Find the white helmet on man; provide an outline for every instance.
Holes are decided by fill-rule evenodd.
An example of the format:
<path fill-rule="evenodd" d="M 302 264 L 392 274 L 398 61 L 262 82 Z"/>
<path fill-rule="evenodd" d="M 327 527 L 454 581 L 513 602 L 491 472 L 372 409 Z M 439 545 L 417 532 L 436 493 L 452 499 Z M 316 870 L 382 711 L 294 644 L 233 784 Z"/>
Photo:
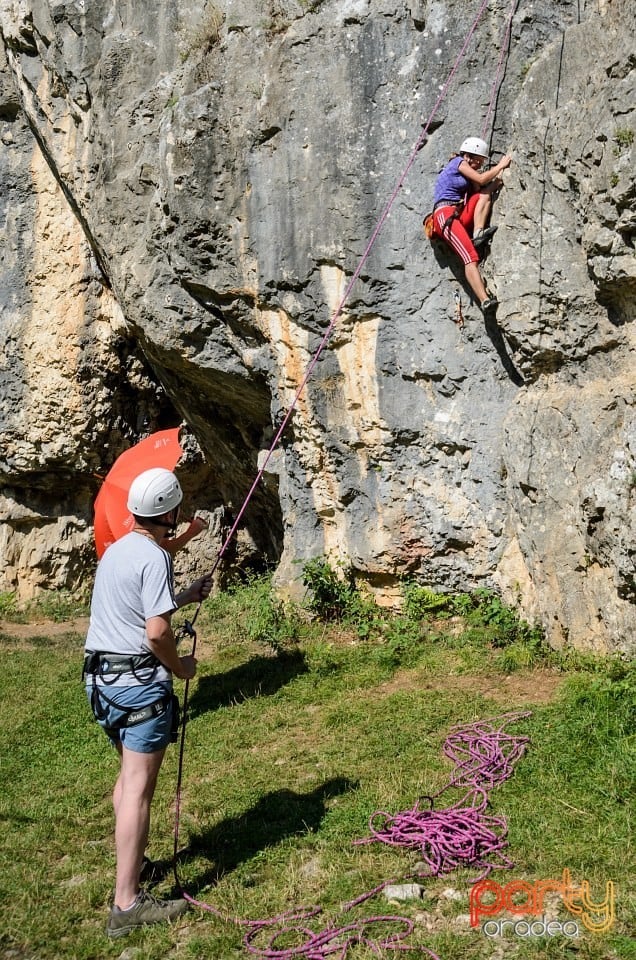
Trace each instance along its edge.
<path fill-rule="evenodd" d="M 169 470 L 162 468 L 152 468 L 143 472 L 134 479 L 129 489 L 127 505 L 128 510 L 134 515 L 145 518 L 158 517 L 176 508 L 182 502 L 183 496 L 182 489 L 175 475 Z"/>
<path fill-rule="evenodd" d="M 460 146 L 459 151 L 460 154 L 467 153 L 487 159 L 489 156 L 488 146 L 483 139 L 476 137 L 469 137 L 464 140 Z"/>

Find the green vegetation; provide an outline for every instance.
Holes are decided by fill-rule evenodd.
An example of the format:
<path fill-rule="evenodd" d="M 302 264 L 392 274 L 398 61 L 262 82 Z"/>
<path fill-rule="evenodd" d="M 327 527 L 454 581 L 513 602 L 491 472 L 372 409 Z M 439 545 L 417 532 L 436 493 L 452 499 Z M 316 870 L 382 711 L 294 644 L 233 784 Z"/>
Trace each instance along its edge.
<path fill-rule="evenodd" d="M 15 617 L 17 606 L 15 594 L 14 592 L 7 592 L 3 593 L 0 593 L 0 619 L 12 619 Z"/>
<path fill-rule="evenodd" d="M 631 147 L 634 141 L 634 131 L 630 128 L 617 128 L 614 133 L 614 140 L 616 145 L 614 148 L 614 154 L 619 155 Z"/>
<path fill-rule="evenodd" d="M 18 603 L 13 592 L 0 593 L 0 620 L 16 623 L 25 623 L 37 619 L 50 620 L 59 623 L 78 617 L 82 617 L 88 615 L 88 601 L 69 592 L 60 590 L 43 592 L 34 600 L 24 603 Z"/>
<path fill-rule="evenodd" d="M 635 741 L 636 667 L 629 662 L 557 655 L 546 647 L 538 630 L 523 622 L 492 593 L 438 595 L 417 585 L 406 585 L 400 614 L 384 613 L 356 589 L 349 572 L 319 560 L 305 566 L 306 602 L 300 607 L 276 599 L 266 578 L 238 585 L 205 603 L 197 622 L 199 671 L 190 688 L 178 859 L 179 877 L 189 893 L 229 918 L 270 918 L 295 906 L 321 905 L 322 915 L 302 922 L 313 930 L 387 912 L 416 920 L 409 944 L 431 948 L 442 960 L 487 960 L 500 953 L 507 960 L 628 960 L 635 957 L 636 897 L 633 882 L 633 816 L 636 778 Z M 83 637 L 52 629 L 49 639 L 10 638 L 4 623 L 0 701 L 3 840 L 0 856 L 0 894 L 4 903 L 0 956 L 46 960 L 106 960 L 127 955 L 152 960 L 230 960 L 249 956 L 241 941 L 246 929 L 195 908 L 173 927 L 147 929 L 110 943 L 103 932 L 113 881 L 111 794 L 117 759 L 91 718 L 79 678 Z M 409 876 L 419 856 L 379 844 L 353 846 L 353 840 L 368 835 L 368 819 L 375 810 L 401 812 L 447 784 L 452 770 L 441 749 L 451 727 L 521 709 L 533 711 L 508 730 L 530 736 L 530 746 L 511 779 L 490 794 L 491 813 L 508 818 L 511 870 L 496 873 L 495 881 L 560 879 L 566 867 L 576 882 L 588 881 L 592 895 L 601 900 L 609 880 L 616 884 L 616 919 L 607 933 L 532 939 L 508 935 L 495 943 L 466 921 L 472 872 L 464 869 L 424 881 L 425 899 L 390 905 L 379 896 L 345 914 L 341 905 L 384 880 Z M 171 749 L 166 759 L 155 801 L 150 856 L 170 862 L 178 750 Z M 397 956 L 358 945 L 345 960 Z M 462 798 L 450 788 L 436 803 L 441 808 Z M 169 895 L 174 885 L 169 870 L 156 892 Z M 560 902 L 558 917 L 571 916 Z"/>
<path fill-rule="evenodd" d="M 481 589 L 471 594 L 440 594 L 416 584 L 405 584 L 403 610 L 399 616 L 383 616 L 375 603 L 356 588 L 352 571 L 343 564 L 337 571 L 322 557 L 307 562 L 303 572 L 303 583 L 308 590 L 307 608 L 324 622 L 339 622 L 355 629 L 359 638 L 374 638 L 388 648 L 394 666 L 420 656 L 422 643 L 426 635 L 447 646 L 480 645 L 488 644 L 500 650 L 499 665 L 503 670 L 512 671 L 521 666 L 529 666 L 551 656 L 540 629 L 526 623 L 493 592 Z"/>

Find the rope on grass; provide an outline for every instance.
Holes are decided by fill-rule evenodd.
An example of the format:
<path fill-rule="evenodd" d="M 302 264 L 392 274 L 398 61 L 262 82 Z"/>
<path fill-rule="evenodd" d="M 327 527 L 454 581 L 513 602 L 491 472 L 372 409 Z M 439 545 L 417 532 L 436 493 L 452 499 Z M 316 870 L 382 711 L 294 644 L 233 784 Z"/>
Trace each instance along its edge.
<path fill-rule="evenodd" d="M 414 930 L 415 923 L 408 918 L 390 915 L 380 915 L 359 919 L 340 926 L 331 924 L 316 932 L 296 921 L 305 921 L 322 914 L 322 907 L 311 907 L 288 911 L 269 919 L 253 920 L 230 917 L 211 905 L 193 898 L 182 889 L 181 894 L 189 903 L 212 914 L 222 921 L 248 929 L 243 938 L 243 946 L 260 960 L 337 960 L 345 960 L 350 949 L 359 944 L 365 945 L 374 954 L 381 956 L 383 950 L 401 951 L 416 950 L 434 960 L 440 960 L 439 956 L 424 946 L 412 947 L 405 942 Z M 374 927 L 389 924 L 396 928 L 393 932 L 375 937 Z M 359 903 L 363 902 L 372 894 L 367 894 L 343 906 L 342 912 L 346 913 Z M 262 940 L 264 936 L 269 935 L 269 939 Z M 384 883 L 377 890 L 383 889 Z"/>
<path fill-rule="evenodd" d="M 531 715 L 530 711 L 509 713 L 499 717 L 452 728 L 443 745 L 443 754 L 456 765 L 447 783 L 437 794 L 426 797 L 431 809 L 422 809 L 419 800 L 411 810 L 394 815 L 378 810 L 370 819 L 371 836 L 353 842 L 358 845 L 376 842 L 418 851 L 426 867 L 411 874 L 418 877 L 438 876 L 459 867 L 476 867 L 482 871 L 472 882 L 477 882 L 493 870 L 510 868 L 514 864 L 502 851 L 508 846 L 506 817 L 487 816 L 488 792 L 511 777 L 516 763 L 525 752 L 530 737 L 510 734 L 505 730 L 508 725 Z M 227 922 L 247 928 L 243 941 L 244 948 L 260 960 L 345 960 L 349 951 L 357 945 L 365 945 L 375 956 L 382 956 L 382 951 L 417 951 L 434 960 L 441 959 L 427 947 L 410 945 L 406 942 L 414 929 L 414 921 L 400 916 L 380 915 L 363 918 L 338 926 L 330 924 L 320 931 L 312 931 L 304 922 L 321 914 L 321 908 L 313 907 L 288 912 L 267 920 L 243 920 L 225 916 L 217 909 L 193 898 L 182 890 L 182 894 L 189 902 Z M 447 790 L 458 786 L 468 788 L 468 792 L 460 801 L 443 810 L 434 810 L 434 800 Z M 343 905 L 343 915 L 370 899 L 396 880 L 386 881 Z M 388 924 L 394 928 L 390 934 L 377 933 Z"/>
<path fill-rule="evenodd" d="M 529 741 L 529 737 L 509 734 L 505 729 L 509 724 L 529 716 L 530 712 L 516 712 L 454 729 L 443 744 L 443 754 L 455 763 L 455 768 L 448 782 L 437 794 L 429 796 L 430 809 L 422 809 L 419 800 L 412 809 L 395 814 L 378 811 L 371 816 L 369 823 L 371 836 L 354 841 L 357 846 L 377 842 L 418 852 L 426 867 L 411 874 L 419 877 L 438 876 L 459 867 L 476 867 L 481 871 L 472 883 L 487 877 L 494 869 L 508 869 L 514 864 L 502 851 L 508 846 L 506 817 L 486 815 L 489 791 L 509 779 L 516 763 L 523 755 Z M 468 787 L 468 793 L 456 804 L 441 810 L 434 809 L 435 800 L 452 787 Z"/>
<path fill-rule="evenodd" d="M 530 737 L 508 734 L 505 729 L 509 724 L 530 716 L 531 711 L 509 713 L 493 719 L 478 721 L 468 726 L 452 728 L 453 732 L 446 738 L 442 749 L 445 756 L 455 763 L 455 770 L 446 787 L 454 786 L 467 787 L 484 794 L 484 806 L 487 801 L 487 792 L 511 778 L 516 763 L 524 754 Z"/>
<path fill-rule="evenodd" d="M 416 950 L 434 960 L 440 960 L 439 956 L 427 948 L 407 945 L 405 941 L 412 933 L 415 925 L 413 921 L 401 916 L 381 915 L 364 918 L 339 926 L 329 925 L 320 931 L 313 931 L 308 927 L 292 922 L 307 920 L 322 913 L 320 906 L 290 911 L 269 919 L 253 920 L 236 918 L 225 915 L 217 908 L 193 898 L 182 890 L 182 894 L 188 902 L 212 914 L 224 922 L 247 928 L 243 941 L 244 947 L 253 955 L 263 960 L 325 960 L 345 960 L 350 949 L 359 944 L 366 945 L 374 955 L 381 956 L 383 950 L 401 951 Z M 390 924 L 399 929 L 374 939 L 373 927 Z M 344 913 L 368 896 L 344 905 Z M 268 933 L 270 938 L 260 943 L 255 941 Z"/>
<path fill-rule="evenodd" d="M 475 881 L 486 876 L 495 868 L 503 869 L 512 867 L 512 862 L 501 851 L 507 846 L 505 817 L 486 816 L 479 807 L 458 805 L 444 810 L 422 810 L 417 803 L 413 809 L 394 815 L 378 811 L 370 820 L 371 837 L 356 843 L 370 843 L 375 841 L 398 847 L 417 850 L 426 867 L 417 871 L 417 877 L 438 876 L 461 867 L 477 867 L 482 871 Z"/>
<path fill-rule="evenodd" d="M 383 950 L 405 951 L 417 949 L 426 954 L 433 960 L 439 960 L 438 956 L 425 947 L 415 948 L 404 943 L 414 929 L 414 922 L 407 918 L 395 916 L 377 916 L 359 920 L 340 927 L 328 927 L 316 933 L 305 927 L 291 927 L 274 934 L 266 944 L 260 945 L 252 943 L 257 935 L 261 933 L 262 927 L 251 930 L 245 937 L 243 942 L 248 950 L 263 960 L 295 960 L 298 956 L 310 960 L 322 960 L 333 957 L 344 960 L 349 950 L 358 945 L 363 945 L 370 949 L 373 955 L 381 956 Z M 402 927 L 391 934 L 375 939 L 372 927 L 388 923 Z M 287 941 L 295 935 L 299 938 L 295 946 L 279 946 L 279 941 L 283 940 Z"/>

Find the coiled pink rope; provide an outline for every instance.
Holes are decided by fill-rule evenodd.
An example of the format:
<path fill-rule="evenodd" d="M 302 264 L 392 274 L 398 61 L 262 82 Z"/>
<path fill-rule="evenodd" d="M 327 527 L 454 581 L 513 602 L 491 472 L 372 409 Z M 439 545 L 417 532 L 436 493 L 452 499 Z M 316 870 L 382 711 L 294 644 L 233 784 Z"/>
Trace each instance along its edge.
<path fill-rule="evenodd" d="M 417 804 L 413 809 L 394 815 L 382 812 L 375 813 L 370 822 L 372 837 L 355 843 L 370 843 L 376 841 L 399 847 L 416 850 L 429 869 L 416 871 L 416 877 L 437 876 L 463 866 L 478 866 L 482 871 L 475 881 L 484 877 L 495 868 L 509 868 L 513 863 L 500 852 L 507 846 L 505 818 L 485 815 L 479 807 L 458 805 L 443 810 L 421 810 Z"/>
<path fill-rule="evenodd" d="M 447 786 L 458 786 L 486 792 L 506 781 L 512 775 L 515 765 L 525 752 L 529 737 L 509 734 L 504 730 L 509 724 L 530 716 L 532 712 L 512 712 L 495 719 L 478 721 L 467 727 L 457 727 L 447 738 L 443 746 L 443 754 L 455 764 L 455 771 Z M 498 727 L 493 726 L 496 722 L 500 722 Z"/>
<path fill-rule="evenodd" d="M 506 818 L 485 814 L 489 791 L 509 779 L 527 747 L 530 737 L 508 733 L 505 727 L 532 714 L 528 712 L 510 712 L 499 717 L 453 728 L 443 745 L 443 754 L 456 765 L 447 783 L 437 794 L 428 797 L 430 809 L 421 809 L 419 800 L 412 809 L 395 815 L 378 810 L 370 819 L 371 836 L 353 842 L 357 845 L 379 842 L 417 852 L 427 866 L 403 878 L 438 876 L 459 867 L 478 867 L 481 872 L 474 882 L 488 875 L 493 869 L 508 869 L 514 864 L 502 851 L 508 845 Z M 322 913 L 319 907 L 296 910 L 268 920 L 243 920 L 225 916 L 217 909 L 193 898 L 182 890 L 182 895 L 191 903 L 226 921 L 249 928 L 242 941 L 246 949 L 261 960 L 330 960 L 344 960 L 352 947 L 361 943 L 379 957 L 383 950 L 401 951 L 417 950 L 435 960 L 441 959 L 426 947 L 409 945 L 406 941 L 414 929 L 414 922 L 406 917 L 382 915 L 365 918 L 340 926 L 329 925 L 318 932 L 292 921 L 305 921 Z M 460 801 L 443 810 L 433 810 L 434 800 L 448 790 L 460 786 L 469 790 Z M 343 914 L 368 900 L 396 880 L 388 880 L 344 905 Z M 386 928 L 387 923 L 398 928 L 389 934 L 374 936 L 376 929 Z"/>
<path fill-rule="evenodd" d="M 359 845 L 377 842 L 417 851 L 427 868 L 413 872 L 412 877 L 438 876 L 459 867 L 477 867 L 481 872 L 471 883 L 483 879 L 493 870 L 510 868 L 514 863 L 502 852 L 508 846 L 506 818 L 485 814 L 489 791 L 509 779 L 517 762 L 523 755 L 529 741 L 528 737 L 507 733 L 505 728 L 512 723 L 529 716 L 530 712 L 515 712 L 455 729 L 447 738 L 443 746 L 443 754 L 455 763 L 455 769 L 446 785 L 436 794 L 427 798 L 430 802 L 430 809 L 421 809 L 419 800 L 412 809 L 396 814 L 378 811 L 371 816 L 369 823 L 371 836 L 354 842 Z M 442 810 L 434 810 L 434 801 L 446 791 L 457 786 L 469 789 L 462 800 Z"/>

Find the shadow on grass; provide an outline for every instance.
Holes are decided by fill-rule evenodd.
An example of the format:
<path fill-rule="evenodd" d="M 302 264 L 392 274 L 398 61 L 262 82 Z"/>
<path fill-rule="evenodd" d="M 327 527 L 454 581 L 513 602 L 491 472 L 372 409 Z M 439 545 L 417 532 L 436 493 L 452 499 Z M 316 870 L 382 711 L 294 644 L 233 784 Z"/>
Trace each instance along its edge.
<path fill-rule="evenodd" d="M 206 712 L 215 710 L 221 707 L 240 703 L 254 697 L 272 695 L 292 679 L 308 670 L 304 654 L 299 651 L 283 651 L 272 657 L 258 656 L 251 659 L 246 663 L 224 673 L 201 677 L 189 703 L 188 713 L 190 719 Z"/>
<path fill-rule="evenodd" d="M 187 853 L 191 855 L 203 855 L 212 862 L 212 867 L 195 880 L 194 885 L 199 889 L 216 882 L 243 862 L 248 860 L 260 851 L 274 846 L 287 837 L 303 834 L 317 830 L 327 811 L 326 801 L 357 788 L 358 783 L 344 777 L 336 777 L 327 781 L 308 793 L 299 793 L 286 789 L 273 791 L 265 795 L 251 808 L 239 816 L 228 818 L 205 830 L 192 834 Z"/>

